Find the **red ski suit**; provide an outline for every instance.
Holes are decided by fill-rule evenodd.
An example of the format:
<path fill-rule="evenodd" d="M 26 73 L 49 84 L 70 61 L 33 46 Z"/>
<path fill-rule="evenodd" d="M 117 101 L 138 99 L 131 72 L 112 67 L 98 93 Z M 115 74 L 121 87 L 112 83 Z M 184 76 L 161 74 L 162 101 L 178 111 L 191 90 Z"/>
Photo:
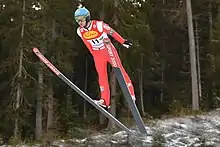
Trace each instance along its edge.
<path fill-rule="evenodd" d="M 123 38 L 107 24 L 106 24 L 102 21 L 96 20 L 92 20 L 91 23 L 90 27 L 88 29 L 79 27 L 77 30 L 77 33 L 80 37 L 92 55 L 94 59 L 96 70 L 98 74 L 98 79 L 101 93 L 101 97 L 104 101 L 106 106 L 110 106 L 110 94 L 108 78 L 107 71 L 107 63 L 109 63 L 114 67 L 120 68 L 131 95 L 132 96 L 134 96 L 134 89 L 131 81 L 128 75 L 122 65 L 118 54 L 117 51 L 111 42 L 107 35 L 107 34 L 112 36 L 117 41 L 122 44 L 124 43 L 125 39 Z M 105 43 L 108 42 L 108 44 Z"/>

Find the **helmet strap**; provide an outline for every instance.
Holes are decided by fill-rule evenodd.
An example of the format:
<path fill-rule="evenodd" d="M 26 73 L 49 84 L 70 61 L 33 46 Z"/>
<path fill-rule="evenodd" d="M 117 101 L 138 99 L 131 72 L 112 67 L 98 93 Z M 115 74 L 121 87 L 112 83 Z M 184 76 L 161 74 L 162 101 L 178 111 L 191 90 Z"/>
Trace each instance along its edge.
<path fill-rule="evenodd" d="M 84 28 L 88 29 L 90 27 L 91 23 L 91 21 L 90 20 L 86 20 L 86 24 Z"/>

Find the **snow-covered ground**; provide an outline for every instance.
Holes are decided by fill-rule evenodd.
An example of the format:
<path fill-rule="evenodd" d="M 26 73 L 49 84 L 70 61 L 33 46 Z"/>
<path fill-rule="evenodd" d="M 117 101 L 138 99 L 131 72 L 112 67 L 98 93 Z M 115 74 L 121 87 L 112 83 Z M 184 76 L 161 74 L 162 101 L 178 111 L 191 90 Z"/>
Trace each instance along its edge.
<path fill-rule="evenodd" d="M 190 116 L 179 118 L 173 118 L 162 120 L 153 121 L 149 124 L 146 127 L 148 134 L 144 136 L 135 137 L 133 136 L 129 136 L 123 131 L 118 132 L 114 134 L 104 134 L 94 135 L 90 137 L 84 139 L 80 139 L 58 140 L 53 142 L 50 146 L 65 147 L 152 147 L 150 146 L 159 147 L 200 147 L 198 146 L 220 147 L 220 109 L 213 111 L 208 113 L 204 115 Z M 135 128 L 132 132 L 137 133 Z M 27 147 L 27 145 L 23 145 L 23 147 Z M 35 145 L 36 147 L 41 145 Z M 1 147 L 7 147 L 5 146 L 0 146 Z"/>

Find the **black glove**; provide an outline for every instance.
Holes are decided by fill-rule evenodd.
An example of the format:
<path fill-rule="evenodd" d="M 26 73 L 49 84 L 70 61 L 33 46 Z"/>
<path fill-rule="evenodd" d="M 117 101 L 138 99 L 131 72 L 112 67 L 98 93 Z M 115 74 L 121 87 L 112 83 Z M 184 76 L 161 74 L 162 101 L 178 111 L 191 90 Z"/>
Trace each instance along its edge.
<path fill-rule="evenodd" d="M 127 48 L 129 48 L 133 45 L 131 41 L 127 40 L 126 39 L 122 45 Z"/>

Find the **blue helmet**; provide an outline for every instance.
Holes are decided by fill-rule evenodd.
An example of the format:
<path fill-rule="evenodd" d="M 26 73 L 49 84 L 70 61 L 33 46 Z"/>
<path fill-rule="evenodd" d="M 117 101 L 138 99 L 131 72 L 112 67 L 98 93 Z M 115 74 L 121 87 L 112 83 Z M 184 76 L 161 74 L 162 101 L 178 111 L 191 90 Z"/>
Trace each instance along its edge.
<path fill-rule="evenodd" d="M 77 23 L 78 23 L 78 19 L 76 18 L 81 17 L 85 17 L 86 23 L 87 24 L 90 20 L 90 14 L 89 10 L 84 7 L 80 8 L 79 8 L 75 11 L 74 16 Z"/>

